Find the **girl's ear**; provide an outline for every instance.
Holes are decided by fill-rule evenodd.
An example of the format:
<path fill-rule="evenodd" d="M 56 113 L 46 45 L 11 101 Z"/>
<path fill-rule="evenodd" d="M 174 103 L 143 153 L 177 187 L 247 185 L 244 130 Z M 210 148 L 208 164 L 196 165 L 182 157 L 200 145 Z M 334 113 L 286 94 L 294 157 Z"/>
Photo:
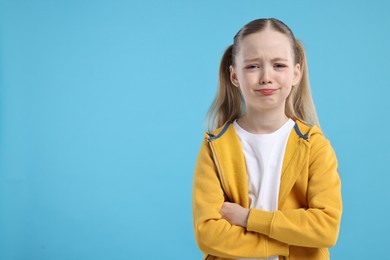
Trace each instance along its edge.
<path fill-rule="evenodd" d="M 239 81 L 238 81 L 236 72 L 233 66 L 232 65 L 229 67 L 230 71 L 230 79 L 233 85 L 237 87 L 239 87 Z"/>
<path fill-rule="evenodd" d="M 294 68 L 294 73 L 293 86 L 298 85 L 302 77 L 302 74 L 300 64 L 296 64 Z"/>

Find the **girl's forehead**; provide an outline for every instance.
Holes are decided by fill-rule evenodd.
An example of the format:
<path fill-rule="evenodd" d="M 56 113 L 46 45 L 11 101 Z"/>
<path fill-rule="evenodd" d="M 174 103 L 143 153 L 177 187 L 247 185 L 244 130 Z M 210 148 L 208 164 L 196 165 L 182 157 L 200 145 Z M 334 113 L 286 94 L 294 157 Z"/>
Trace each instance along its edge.
<path fill-rule="evenodd" d="M 290 39 L 285 35 L 279 32 L 270 29 L 266 29 L 266 30 L 259 32 L 251 34 L 242 39 L 239 45 L 239 54 L 246 56 L 251 55 L 262 54 L 262 55 L 266 54 L 273 55 L 291 56 L 292 47 Z"/>

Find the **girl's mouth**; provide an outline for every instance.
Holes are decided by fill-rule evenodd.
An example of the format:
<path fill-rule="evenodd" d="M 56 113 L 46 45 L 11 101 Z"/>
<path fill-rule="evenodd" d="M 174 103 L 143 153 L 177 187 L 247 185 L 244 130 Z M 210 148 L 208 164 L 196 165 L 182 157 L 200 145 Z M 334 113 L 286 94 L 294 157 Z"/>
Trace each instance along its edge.
<path fill-rule="evenodd" d="M 262 95 L 269 96 L 267 95 L 272 95 L 277 89 L 261 89 L 256 91 L 260 92 Z"/>

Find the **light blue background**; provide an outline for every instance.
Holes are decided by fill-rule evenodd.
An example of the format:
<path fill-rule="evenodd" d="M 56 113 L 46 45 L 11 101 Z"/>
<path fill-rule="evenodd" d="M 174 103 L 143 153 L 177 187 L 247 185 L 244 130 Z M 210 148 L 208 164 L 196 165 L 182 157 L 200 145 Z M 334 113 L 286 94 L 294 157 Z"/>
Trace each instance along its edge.
<path fill-rule="evenodd" d="M 306 46 L 308 56 L 313 95 L 323 129 L 337 152 L 343 184 L 344 212 L 338 244 L 331 251 L 334 259 L 367 259 L 384 258 L 387 254 L 390 214 L 388 210 L 390 172 L 387 164 L 390 159 L 389 116 L 390 22 L 387 1 L 193 1 L 82 1 L 68 0 L 54 1 L 0 0 L 0 260 L 137 259 L 202 259 L 193 237 L 191 209 L 191 189 L 194 164 L 204 129 L 205 114 L 215 94 L 219 61 L 225 47 L 230 44 L 234 35 L 245 23 L 260 17 L 276 17 L 287 23 Z"/>

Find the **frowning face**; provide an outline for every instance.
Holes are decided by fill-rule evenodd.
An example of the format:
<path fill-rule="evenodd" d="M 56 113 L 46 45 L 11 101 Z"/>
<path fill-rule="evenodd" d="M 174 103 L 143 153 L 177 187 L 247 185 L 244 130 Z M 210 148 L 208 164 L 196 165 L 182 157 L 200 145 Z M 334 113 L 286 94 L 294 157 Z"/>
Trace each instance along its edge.
<path fill-rule="evenodd" d="M 230 68 L 231 78 L 232 83 L 237 87 L 239 87 L 245 100 L 246 107 L 246 111 L 256 111 L 261 112 L 277 109 L 284 112 L 286 98 L 290 94 L 292 86 L 298 84 L 300 79 L 300 65 L 294 63 L 294 55 L 290 40 L 287 36 L 272 29 L 265 29 L 263 31 L 251 34 L 241 40 L 235 60 L 235 66 Z"/>

